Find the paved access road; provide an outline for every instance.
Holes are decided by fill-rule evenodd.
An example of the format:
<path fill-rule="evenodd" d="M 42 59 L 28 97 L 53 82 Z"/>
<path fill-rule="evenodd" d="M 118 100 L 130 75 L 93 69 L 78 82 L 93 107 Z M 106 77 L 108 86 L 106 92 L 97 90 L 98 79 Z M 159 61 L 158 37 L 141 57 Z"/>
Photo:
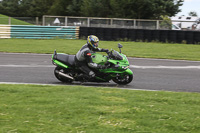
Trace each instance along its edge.
<path fill-rule="evenodd" d="M 196 92 L 200 92 L 200 61 L 187 61 L 169 60 L 153 59 L 133 58 L 129 58 L 131 70 L 134 72 L 134 78 L 132 82 L 128 85 L 124 86 L 119 86 L 113 82 L 104 84 L 92 83 L 85 83 L 82 85 L 95 86 L 118 87 L 122 88 L 137 89 L 157 90 L 174 91 Z M 54 76 L 53 71 L 55 67 L 51 63 L 51 54 L 34 54 L 4 53 L 0 53 L 0 83 L 7 82 L 11 83 L 15 82 L 20 83 L 30 83 L 53 84 L 63 84 L 57 80 Z M 77 82 L 72 85 L 81 85 Z"/>

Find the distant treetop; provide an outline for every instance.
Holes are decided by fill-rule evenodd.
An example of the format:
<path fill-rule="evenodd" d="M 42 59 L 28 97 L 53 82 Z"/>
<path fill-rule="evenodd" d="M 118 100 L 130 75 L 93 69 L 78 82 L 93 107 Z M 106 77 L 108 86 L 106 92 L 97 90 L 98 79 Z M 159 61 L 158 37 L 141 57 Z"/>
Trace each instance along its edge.
<path fill-rule="evenodd" d="M 95 17 L 101 17 L 120 18 L 143 19 L 160 19 L 161 16 L 173 16 L 182 10 L 178 8 L 183 5 L 183 0 L 127 0 L 0 0 L 0 14 L 4 14 L 9 16 L 22 17 L 40 17 L 44 15 L 49 15 L 68 16 L 72 16 Z"/>

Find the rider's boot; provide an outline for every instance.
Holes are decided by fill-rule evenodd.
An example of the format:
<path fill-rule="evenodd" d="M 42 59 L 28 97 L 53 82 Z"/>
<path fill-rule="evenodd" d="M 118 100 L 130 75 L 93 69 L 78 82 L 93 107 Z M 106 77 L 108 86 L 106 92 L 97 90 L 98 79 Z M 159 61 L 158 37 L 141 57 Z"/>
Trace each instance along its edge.
<path fill-rule="evenodd" d="M 84 82 L 87 81 L 91 81 L 95 79 L 95 74 L 96 73 L 93 72 L 89 73 L 89 75 L 82 73 L 77 76 L 78 81 Z"/>

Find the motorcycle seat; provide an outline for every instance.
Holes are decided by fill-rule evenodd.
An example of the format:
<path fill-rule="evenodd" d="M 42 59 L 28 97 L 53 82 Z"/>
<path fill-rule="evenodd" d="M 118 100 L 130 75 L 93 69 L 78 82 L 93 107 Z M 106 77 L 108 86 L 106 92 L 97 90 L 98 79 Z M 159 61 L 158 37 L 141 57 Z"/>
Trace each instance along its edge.
<path fill-rule="evenodd" d="M 57 60 L 67 65 L 68 66 L 75 66 L 75 55 L 61 54 L 57 54 L 56 56 L 56 60 Z"/>

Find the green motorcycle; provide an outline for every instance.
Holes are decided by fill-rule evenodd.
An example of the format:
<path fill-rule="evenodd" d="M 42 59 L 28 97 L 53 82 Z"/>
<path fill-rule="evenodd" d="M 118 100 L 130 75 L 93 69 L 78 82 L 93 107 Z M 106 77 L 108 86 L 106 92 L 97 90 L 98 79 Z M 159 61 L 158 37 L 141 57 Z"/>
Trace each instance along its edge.
<path fill-rule="evenodd" d="M 95 73 L 96 74 L 95 78 L 87 80 L 83 78 L 82 79 L 78 78 L 81 73 L 82 75 L 82 71 L 78 69 L 75 65 L 75 55 L 71 55 L 60 53 L 56 53 L 56 49 L 53 54 L 52 57 L 52 63 L 57 66 L 56 67 L 54 71 L 55 77 L 59 80 L 66 83 L 70 83 L 74 81 L 89 82 L 108 82 L 112 80 L 116 83 L 121 85 L 125 85 L 131 82 L 133 78 L 133 73 L 129 68 L 129 62 L 126 56 L 127 55 L 125 55 L 121 53 L 121 48 L 124 47 L 120 44 L 118 44 L 118 49 L 119 47 L 120 52 L 113 50 L 107 52 L 107 55 L 103 55 L 98 53 L 94 53 L 91 55 L 93 62 L 98 64 L 105 65 L 107 69 L 92 69 Z"/>

